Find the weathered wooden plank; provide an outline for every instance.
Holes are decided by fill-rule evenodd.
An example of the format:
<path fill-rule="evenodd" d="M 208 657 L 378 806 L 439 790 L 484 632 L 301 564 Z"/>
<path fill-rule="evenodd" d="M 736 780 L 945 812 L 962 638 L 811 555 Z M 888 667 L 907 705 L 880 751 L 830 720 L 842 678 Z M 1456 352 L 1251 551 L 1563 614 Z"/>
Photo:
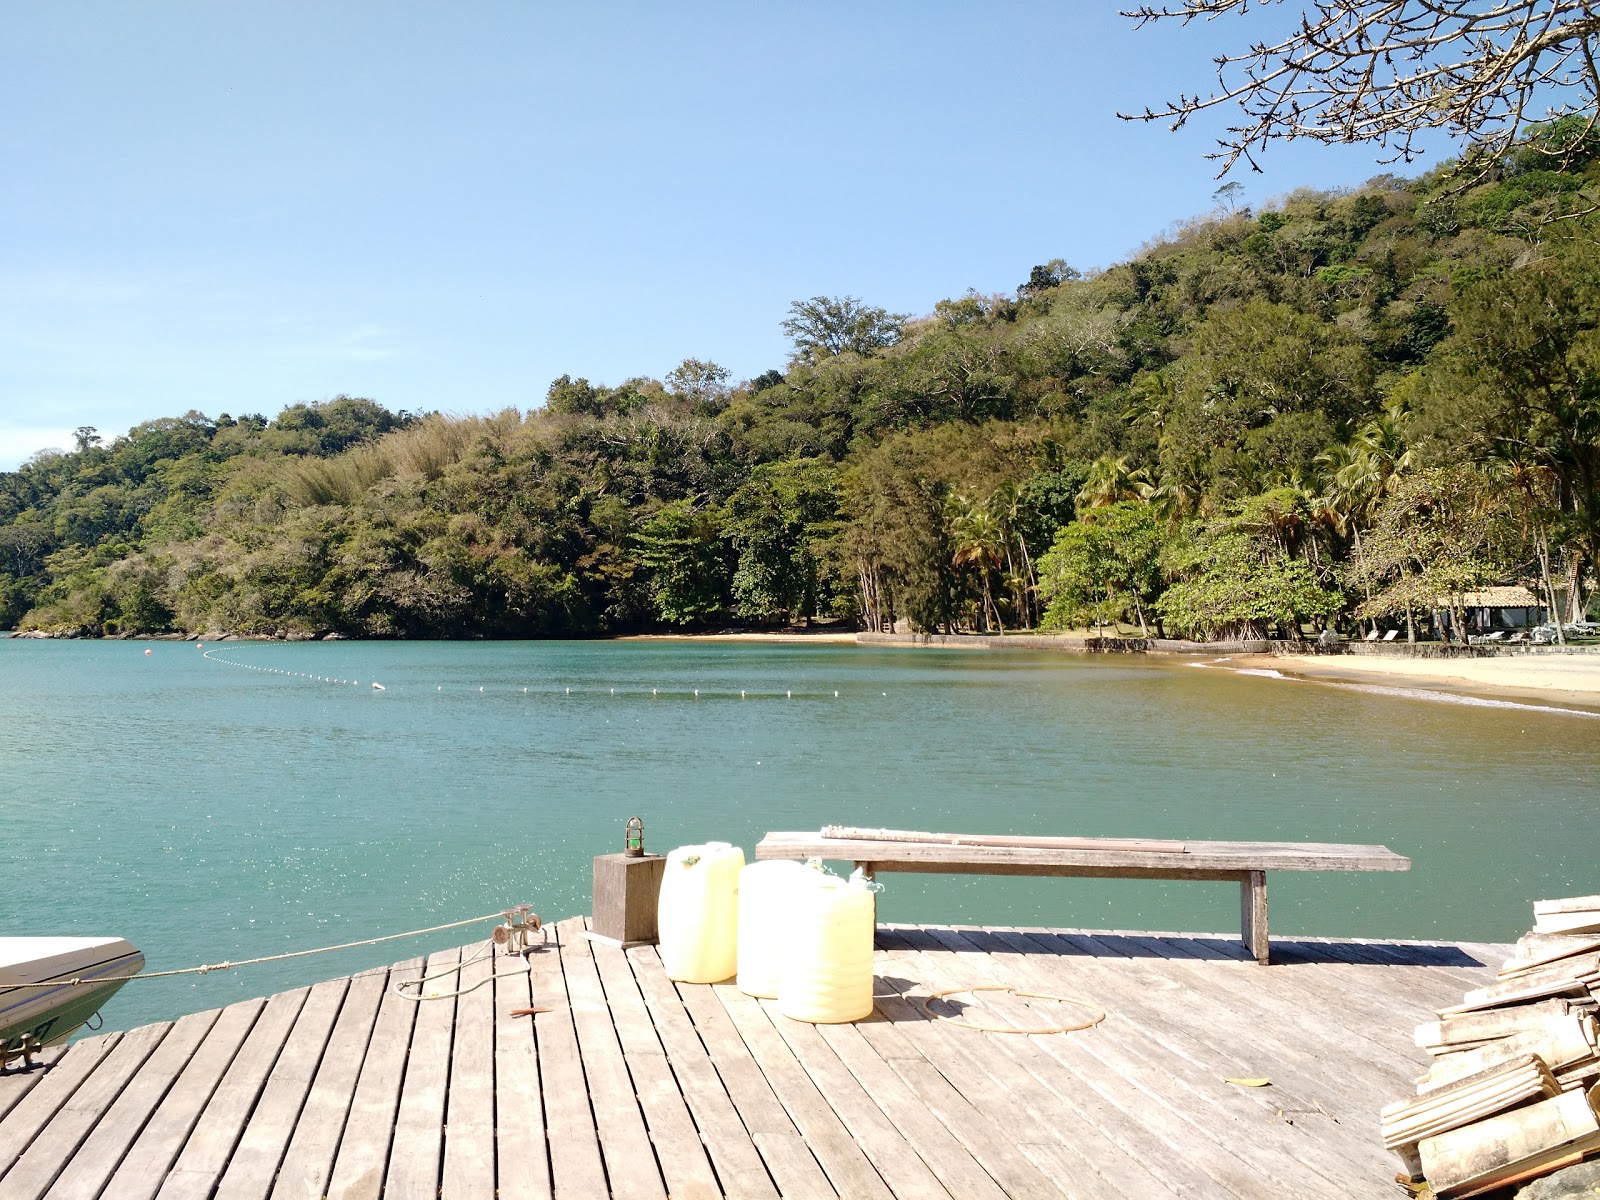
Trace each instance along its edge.
<path fill-rule="evenodd" d="M 707 1052 L 671 982 L 667 980 L 653 947 L 637 947 L 624 953 L 623 964 L 628 968 L 653 1028 L 709 1155 L 724 1194 L 743 1200 L 776 1200 L 778 1193 L 756 1144 L 735 1107 L 712 1059 Z M 797 1133 L 790 1128 L 792 1142 L 814 1175 L 816 1190 L 791 1191 L 787 1195 L 833 1195 Z M 611 956 L 597 948 L 596 955 L 609 996 L 613 992 Z"/>
<path fill-rule="evenodd" d="M 292 1137 L 314 1077 L 320 1065 L 349 984 L 349 977 L 339 977 L 312 987 L 215 1192 L 218 1200 L 264 1200 L 271 1188 L 279 1166 Z"/>
<path fill-rule="evenodd" d="M 415 986 L 409 988 L 418 1007 L 398 1106 L 383 1195 L 389 1200 L 436 1200 L 439 1191 L 446 1101 L 456 1001 L 452 993 L 458 990 L 462 948 L 436 952 L 428 957 L 420 993 Z"/>
<path fill-rule="evenodd" d="M 395 987 L 400 980 L 415 980 L 425 967 L 424 959 L 412 959 L 393 967 L 384 979 L 384 992 L 341 1138 L 334 1157 L 327 1200 L 376 1200 L 382 1193 L 409 1047 L 419 1004 L 396 993 Z"/>
<path fill-rule="evenodd" d="M 773 1022 L 809 1071 L 820 1056 L 812 1043 L 819 1040 L 853 1076 L 862 1093 L 876 1105 L 933 1172 L 939 1183 L 953 1196 L 963 1198 L 1037 1197 L 1058 1200 L 1062 1193 L 1047 1182 L 1020 1154 L 1015 1143 L 999 1139 L 978 1158 L 932 1109 L 935 1098 L 919 1095 L 891 1065 L 883 1060 L 855 1025 L 806 1026 L 779 1018 Z"/>
<path fill-rule="evenodd" d="M 1249 1063 L 1214 1052 L 1211 1041 L 1251 1047 L 1251 1031 L 1237 1026 L 1225 1010 L 1207 1005 L 1191 1016 L 1213 1034 L 1209 1041 L 1188 1036 L 1182 1027 L 1167 1019 L 1151 1020 L 1142 998 L 1150 989 L 1136 985 L 1119 990 L 1109 986 L 1115 973 L 1103 969 L 1087 975 L 1080 967 L 1073 980 L 1079 993 L 1087 988 L 1109 1015 L 1105 1025 L 1080 1041 L 1083 1048 L 1146 1091 L 1151 1103 L 1167 1106 L 1207 1136 L 1226 1141 L 1234 1154 L 1289 1192 L 1340 1200 L 1349 1194 L 1352 1163 L 1328 1148 L 1341 1132 L 1329 1119 L 1313 1126 L 1302 1123 L 1320 1114 L 1298 1091 L 1280 1056 L 1271 1059 L 1272 1088 L 1239 1088 L 1225 1080 L 1264 1073 L 1265 1063 Z M 1059 979 L 1021 939 L 998 933 L 963 932 L 962 940 L 991 959 L 993 974 L 1025 989 L 1063 995 Z M 1379 1156 L 1369 1153 L 1363 1157 L 1369 1169 L 1382 1170 Z M 1289 1117 L 1284 1108 L 1301 1109 L 1308 1115 Z M 1307 1057 L 1315 1057 L 1318 1047 L 1307 1047 Z"/>
<path fill-rule="evenodd" d="M 123 1036 L 119 1031 L 82 1041 L 70 1047 L 68 1053 L 53 1066 L 42 1080 L 28 1091 L 0 1124 L 0 1181 L 27 1149 L 39 1132 L 92 1073 Z"/>
<path fill-rule="evenodd" d="M 629 952 L 659 1025 L 670 1005 L 680 1004 L 692 1021 L 694 1030 L 751 1139 L 781 1196 L 826 1200 L 837 1194 L 805 1139 L 709 986 L 668 982 L 654 946 Z"/>
<path fill-rule="evenodd" d="M 701 1137 L 638 988 L 623 950 L 610 946 L 585 942 L 574 948 L 596 968 L 650 1136 L 657 1153 L 667 1191 L 675 1199 L 698 1196 L 713 1198 L 727 1193 L 719 1184 Z"/>
<path fill-rule="evenodd" d="M 827 825 L 820 832 L 820 836 L 830 842 L 839 840 L 902 843 L 927 843 L 957 846 L 986 846 L 1054 849 L 1131 851 L 1149 853 L 1185 853 L 1185 843 L 1173 840 L 1043 836 L 965 834 Z"/>
<path fill-rule="evenodd" d="M 0 1182 L 0 1195 L 19 1200 L 35 1200 L 49 1187 L 73 1153 L 125 1090 L 128 1084 L 173 1027 L 169 1022 L 130 1030 L 77 1089 L 40 1132 L 24 1155 L 13 1165 Z"/>
<path fill-rule="evenodd" d="M 835 1189 L 844 1197 L 890 1197 L 893 1193 L 807 1071 L 799 1064 L 756 1001 L 729 985 L 680 985 L 680 995 L 695 987 L 710 987 L 757 1062 L 765 1078 L 818 1159 Z"/>
<path fill-rule="evenodd" d="M 580 1049 L 589 1095 L 612 1196 L 665 1199 L 668 1189 L 659 1171 L 638 1098 L 590 955 L 581 917 L 558 925 L 569 1003 Z M 669 1147 L 656 1147 L 663 1167 L 674 1151 Z"/>
<path fill-rule="evenodd" d="M 17 1104 L 28 1091 L 46 1076 L 65 1051 L 65 1046 L 46 1048 L 34 1057 L 32 1067 L 24 1068 L 20 1063 L 9 1069 L 0 1071 L 0 1121 Z"/>
<path fill-rule="evenodd" d="M 1079 869 L 1102 868 L 1127 871 L 1156 878 L 1180 878 L 1207 871 L 1324 870 L 1355 871 L 1401 871 L 1410 869 L 1410 860 L 1384 847 L 1317 843 L 1249 842 L 1186 842 L 1184 855 L 1133 851 L 897 843 L 844 839 L 826 839 L 815 833 L 768 833 L 756 847 L 757 859 L 818 857 L 830 860 L 869 862 L 879 871 L 947 871 L 964 866 L 986 868 L 1012 867 L 1035 868 L 1041 873 L 1071 873 Z"/>
<path fill-rule="evenodd" d="M 1244 946 L 1259 964 L 1266 966 L 1269 962 L 1267 899 L 1266 876 L 1264 871 L 1251 871 L 1241 883 L 1241 939 Z"/>
<path fill-rule="evenodd" d="M 1124 958 L 1110 946 L 1136 956 L 1140 947 L 1133 937 L 1028 934 L 1030 944 L 1047 948 L 1065 943 L 1100 948 L 1107 958 L 1062 960 L 1060 969 L 1063 987 L 1071 987 L 1088 971 L 1121 962 L 1127 964 L 1115 974 L 1133 973 L 1134 998 L 1159 1015 L 1158 1020 L 1201 1037 L 1210 1036 L 1205 1013 L 1234 1013 L 1251 1035 L 1223 1042 L 1234 1062 L 1226 1073 L 1235 1076 L 1273 1075 L 1300 1060 L 1305 1046 L 1337 1045 L 1341 1070 L 1335 1073 L 1313 1067 L 1322 1103 L 1341 1121 L 1372 1110 L 1372 1097 L 1405 1085 L 1407 1053 L 1381 1047 L 1336 1020 L 1323 993 L 1302 986 L 1295 971 L 1274 969 L 1269 980 L 1248 961 L 1228 961 L 1242 952 L 1232 943 L 1226 960 L 1213 955 L 1205 960 L 1159 959 L 1154 969 L 1149 958 Z"/>
<path fill-rule="evenodd" d="M 92 1131 L 79 1147 L 61 1121 L 77 1107 L 78 1095 L 69 1102 L 5 1181 L 4 1195 L 20 1199 L 44 1194 L 64 1198 L 98 1195 L 151 1115 L 180 1075 L 220 1015 L 217 1009 L 186 1016 L 177 1022 L 94 1126 Z M 48 1144 L 56 1161 L 48 1171 L 60 1171 L 49 1184 L 44 1161 L 34 1163 L 31 1187 L 25 1171 L 36 1152 Z"/>
<path fill-rule="evenodd" d="M 208 1034 L 130 1148 L 123 1154 L 102 1194 L 124 1200 L 148 1200 L 156 1194 L 223 1077 L 265 1007 L 265 999 L 251 999 L 224 1007 Z"/>
<path fill-rule="evenodd" d="M 731 1003 L 750 1004 L 752 1022 L 757 1009 L 764 1013 L 796 1059 L 836 1113 L 896 1197 L 947 1197 L 951 1195 L 915 1148 L 816 1031 L 815 1027 L 781 1016 L 774 1001 L 759 1001 L 743 996 L 734 986 L 716 985 L 726 1008 Z M 935 1148 L 954 1150 L 938 1157 L 958 1166 L 964 1177 L 989 1179 L 961 1146 Z"/>
<path fill-rule="evenodd" d="M 495 1153 L 499 1200 L 549 1200 L 553 1195 L 537 1056 L 533 1013 L 512 1014 L 517 1010 L 525 1010 L 537 1003 L 548 1006 L 550 998 L 531 995 L 529 970 L 509 970 L 502 960 L 492 986 L 494 990 Z M 532 955 L 551 953 L 537 948 Z"/>
<path fill-rule="evenodd" d="M 878 1006 L 891 1020 L 886 1026 L 868 1022 L 860 1027 L 864 1036 L 881 1043 L 894 1037 L 904 1037 L 976 1109 L 1017 1139 L 1022 1153 L 1043 1169 L 1056 1171 L 1052 1178 L 1073 1195 L 1103 1198 L 1174 1195 L 1176 1190 L 1150 1172 L 1150 1168 L 1118 1140 L 1118 1129 L 1098 1123 L 1077 1106 L 1070 1104 L 1027 1068 L 1032 1047 L 1011 1045 L 1015 1039 L 952 1029 L 933 1019 L 908 997 L 926 989 L 912 977 L 923 975 L 920 953 L 902 944 L 893 933 L 879 932 L 885 960 L 878 982 Z M 884 1055 L 916 1085 L 931 1090 L 933 1083 L 904 1054 Z M 1063 1162 L 1076 1164 L 1070 1172 L 1057 1170 Z"/>
<path fill-rule="evenodd" d="M 317 1200 L 327 1194 L 334 1157 L 343 1134 L 388 977 L 386 969 L 353 976 L 310 1090 L 273 1185 L 272 1200 Z"/>
<path fill-rule="evenodd" d="M 546 1106 L 545 1115 L 553 1189 L 558 1200 L 580 1200 L 609 1194 L 598 1132 L 588 1097 L 588 1088 L 561 959 L 560 936 L 562 928 L 572 934 L 579 927 L 569 924 L 547 929 L 551 939 L 547 948 L 533 952 L 529 957 L 531 991 L 536 1003 L 553 1011 L 533 1015 L 539 1072 L 544 1096 L 554 1101 Z"/>
<path fill-rule="evenodd" d="M 1211 1051 L 1229 1056 L 1219 1063 L 1219 1075 L 1271 1077 L 1272 1088 L 1239 1090 L 1238 1096 L 1272 1103 L 1297 1133 L 1304 1129 L 1312 1140 L 1310 1154 L 1302 1141 L 1281 1148 L 1284 1162 L 1301 1161 L 1348 1190 L 1350 1180 L 1384 1180 L 1395 1171 L 1395 1159 L 1380 1150 L 1374 1099 L 1410 1091 L 1408 1060 L 1415 1050 L 1397 1045 L 1391 1052 L 1374 1048 L 1369 1061 L 1354 1052 L 1369 1044 L 1328 1017 L 1322 993 L 1290 983 L 1297 972 L 1276 970 L 1263 984 L 1253 966 L 1218 960 L 1213 942 L 1196 942 L 1207 961 L 1162 962 L 1162 978 L 1172 990 L 1143 989 L 1118 1010 L 1136 1021 L 1141 1010 L 1152 1038 L 1180 1046 L 1187 1030 L 1194 1030 L 1193 1054 L 1198 1058 Z M 1076 985 L 1084 978 L 1083 959 L 1073 959 L 1062 975 Z M 1216 983 L 1224 978 L 1256 980 L 1232 992 Z M 1269 1132 L 1256 1140 L 1270 1146 L 1282 1139 Z M 1048 935 L 1029 935 L 1028 942 L 1055 940 Z M 1403 1028 L 1414 1021 L 1401 1016 L 1395 1023 Z M 1338 993 L 1338 983 L 1324 980 L 1324 986 Z M 1105 940 L 1121 944 L 1135 939 L 1118 937 Z M 1042 953 L 1034 962 L 1048 963 L 1050 956 Z M 1182 939 L 1163 939 L 1169 948 Z M 1318 975 L 1298 976 L 1314 983 Z"/>
<path fill-rule="evenodd" d="M 499 960 L 491 953 L 462 967 L 459 986 L 463 993 L 457 1000 L 445 1127 L 443 1175 L 440 1193 L 442 1200 L 495 1200 L 495 1156 L 487 1152 L 492 1145 L 495 1131 L 494 1024 L 492 975 L 499 969 L 510 971 L 523 965 L 520 959 Z"/>
<path fill-rule="evenodd" d="M 995 1053 L 1008 1055 L 1095 1126 L 1104 1131 L 1172 1191 L 1182 1194 L 1270 1199 L 1273 1186 L 1220 1147 L 1187 1137 L 1173 1126 L 1171 1114 L 1144 1103 L 1133 1083 L 1119 1078 L 1070 1042 L 1064 1055 L 1059 1039 L 975 1034 L 983 1038 Z M 957 965 L 953 954 L 919 951 L 915 967 L 927 988 L 938 989 L 989 981 L 964 963 Z M 932 934 L 903 939 L 915 950 L 914 940 L 933 942 Z M 1007 1006 L 996 1002 L 993 1009 L 1003 1012 Z"/>
<path fill-rule="evenodd" d="M 209 1200 L 229 1160 L 270 1073 L 311 990 L 304 988 L 271 996 L 210 1098 L 177 1158 L 165 1176 L 157 1194 L 160 1200 Z"/>

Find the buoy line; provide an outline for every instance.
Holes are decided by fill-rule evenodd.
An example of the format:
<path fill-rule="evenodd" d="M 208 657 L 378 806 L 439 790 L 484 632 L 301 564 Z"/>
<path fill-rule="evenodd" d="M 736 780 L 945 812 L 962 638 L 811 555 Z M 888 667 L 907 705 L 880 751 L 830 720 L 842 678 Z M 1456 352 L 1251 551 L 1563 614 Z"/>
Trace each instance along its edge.
<path fill-rule="evenodd" d="M 192 967 L 114 977 L 74 978 L 67 980 L 6 984 L 0 990 L 72 986 L 100 986 L 108 983 L 149 980 L 194 974 L 203 975 L 212 972 L 357 948 L 448 930 L 504 917 L 506 909 L 482 916 L 409 931 L 329 946 L 234 961 L 226 961 Z"/>
<path fill-rule="evenodd" d="M 339 685 L 360 686 L 360 681 L 317 675 L 312 673 L 268 667 L 227 659 L 219 656 L 215 650 L 203 650 L 202 657 L 217 663 L 261 673 L 306 679 L 311 681 Z M 381 683 L 373 682 L 371 688 L 378 691 L 386 690 Z"/>
<path fill-rule="evenodd" d="M 653 686 L 632 688 L 601 685 L 588 689 L 564 685 L 522 686 L 507 683 L 506 689 L 513 694 L 545 696 L 600 696 L 625 699 L 647 696 L 652 698 L 733 699 L 734 692 L 687 687 L 680 691 Z M 204 649 L 201 657 L 220 664 L 261 673 L 331 684 L 360 686 L 360 681 L 343 679 L 311 673 L 242 662 L 221 657 L 215 649 Z M 738 699 L 841 699 L 843 694 L 837 689 L 809 692 L 793 690 L 753 691 L 742 689 L 737 692 Z M 486 685 L 478 685 L 475 692 L 483 695 L 502 694 L 497 687 L 496 693 L 489 693 Z M 372 681 L 371 688 L 378 691 L 387 690 L 383 684 Z M 445 685 L 436 685 L 436 693 L 446 693 Z M 472 685 L 460 685 L 470 691 Z"/>

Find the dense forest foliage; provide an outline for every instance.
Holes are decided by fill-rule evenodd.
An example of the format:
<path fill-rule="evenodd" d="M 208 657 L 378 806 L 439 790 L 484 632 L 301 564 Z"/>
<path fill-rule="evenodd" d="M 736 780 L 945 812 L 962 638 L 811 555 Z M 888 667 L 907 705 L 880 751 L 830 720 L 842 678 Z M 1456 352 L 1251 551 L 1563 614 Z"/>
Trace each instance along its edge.
<path fill-rule="evenodd" d="M 71 452 L 43 452 L 0 479 L 0 627 L 89 635 L 225 631 L 286 636 L 515 637 L 790 623 L 821 616 L 928 630 L 1065 627 L 1106 620 L 1203 637 L 1412 621 L 1485 584 L 1520 580 L 1575 617 L 1600 548 L 1600 219 L 1586 215 L 1581 192 L 1600 175 L 1600 153 L 1553 171 L 1535 146 L 1463 193 L 1442 172 L 1413 181 L 1383 176 L 1350 193 L 1297 192 L 1252 212 L 1219 191 L 1219 207 L 1111 268 L 1083 275 L 1059 260 L 1036 266 L 1012 295 L 960 295 L 913 319 L 846 297 L 797 301 L 782 324 L 794 347 L 786 366 L 738 384 L 717 364 L 689 359 L 666 377 L 605 386 L 563 375 L 538 409 L 479 417 L 404 414 L 349 396 L 265 416 L 187 415 L 148 422 L 108 441 L 85 427 Z"/>

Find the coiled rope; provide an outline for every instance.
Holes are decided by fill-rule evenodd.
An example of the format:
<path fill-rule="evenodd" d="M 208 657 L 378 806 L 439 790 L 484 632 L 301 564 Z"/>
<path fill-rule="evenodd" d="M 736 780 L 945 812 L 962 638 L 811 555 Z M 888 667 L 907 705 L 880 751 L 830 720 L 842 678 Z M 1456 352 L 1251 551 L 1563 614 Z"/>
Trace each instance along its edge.
<path fill-rule="evenodd" d="M 499 978 L 526 974 L 527 968 L 505 972 L 490 973 L 469 986 L 446 992 L 422 994 L 420 990 L 423 985 L 433 980 L 454 974 L 459 975 L 467 967 L 483 958 L 486 952 L 492 954 L 493 942 L 491 938 L 469 957 L 458 964 L 418 978 L 396 981 L 391 990 L 398 997 L 415 1002 L 454 998 L 466 995 Z M 404 990 L 413 987 L 419 990 L 412 992 Z"/>
<path fill-rule="evenodd" d="M 71 979 L 0 985 L 0 991 L 12 989 L 75 986 L 100 986 L 107 983 L 154 979 L 193 974 L 203 975 L 211 972 L 363 947 L 442 931 L 491 920 L 500 920 L 504 914 L 503 910 L 491 914 L 415 930 L 335 945 L 235 961 L 226 961 L 179 969 L 129 975 L 88 978 L 76 977 Z"/>
<path fill-rule="evenodd" d="M 1107 1013 L 1097 1006 L 1081 1000 L 1043 993 L 1022 990 L 1011 985 L 976 985 L 946 989 L 933 993 L 926 997 L 913 997 L 917 1004 L 929 1018 L 957 1026 L 989 1033 L 1029 1035 L 1071 1032 L 1091 1028 L 1106 1019 Z M 1085 1009 L 1095 1014 L 1089 1021 L 1075 1024 L 1027 1028 L 983 1025 L 960 1018 L 934 1012 L 930 1006 L 933 1001 L 949 996 L 980 992 L 1003 992 L 1022 998 L 1049 1000 Z"/>

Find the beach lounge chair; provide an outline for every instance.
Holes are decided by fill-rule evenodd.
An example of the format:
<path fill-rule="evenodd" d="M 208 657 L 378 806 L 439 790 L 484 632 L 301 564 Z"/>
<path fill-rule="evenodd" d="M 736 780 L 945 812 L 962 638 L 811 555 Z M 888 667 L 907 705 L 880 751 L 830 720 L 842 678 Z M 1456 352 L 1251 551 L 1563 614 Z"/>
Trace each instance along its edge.
<path fill-rule="evenodd" d="M 1380 635 L 1378 630 L 1374 629 L 1366 634 L 1364 638 L 1365 641 L 1370 642 L 1376 641 Z"/>
<path fill-rule="evenodd" d="M 1513 633 L 1506 639 L 1508 643 L 1521 643 L 1527 641 L 1527 632 L 1519 630 Z"/>
<path fill-rule="evenodd" d="M 1382 641 L 1387 642 L 1393 641 L 1398 635 L 1399 631 L 1398 629 L 1393 629 L 1386 632 L 1383 636 Z"/>

